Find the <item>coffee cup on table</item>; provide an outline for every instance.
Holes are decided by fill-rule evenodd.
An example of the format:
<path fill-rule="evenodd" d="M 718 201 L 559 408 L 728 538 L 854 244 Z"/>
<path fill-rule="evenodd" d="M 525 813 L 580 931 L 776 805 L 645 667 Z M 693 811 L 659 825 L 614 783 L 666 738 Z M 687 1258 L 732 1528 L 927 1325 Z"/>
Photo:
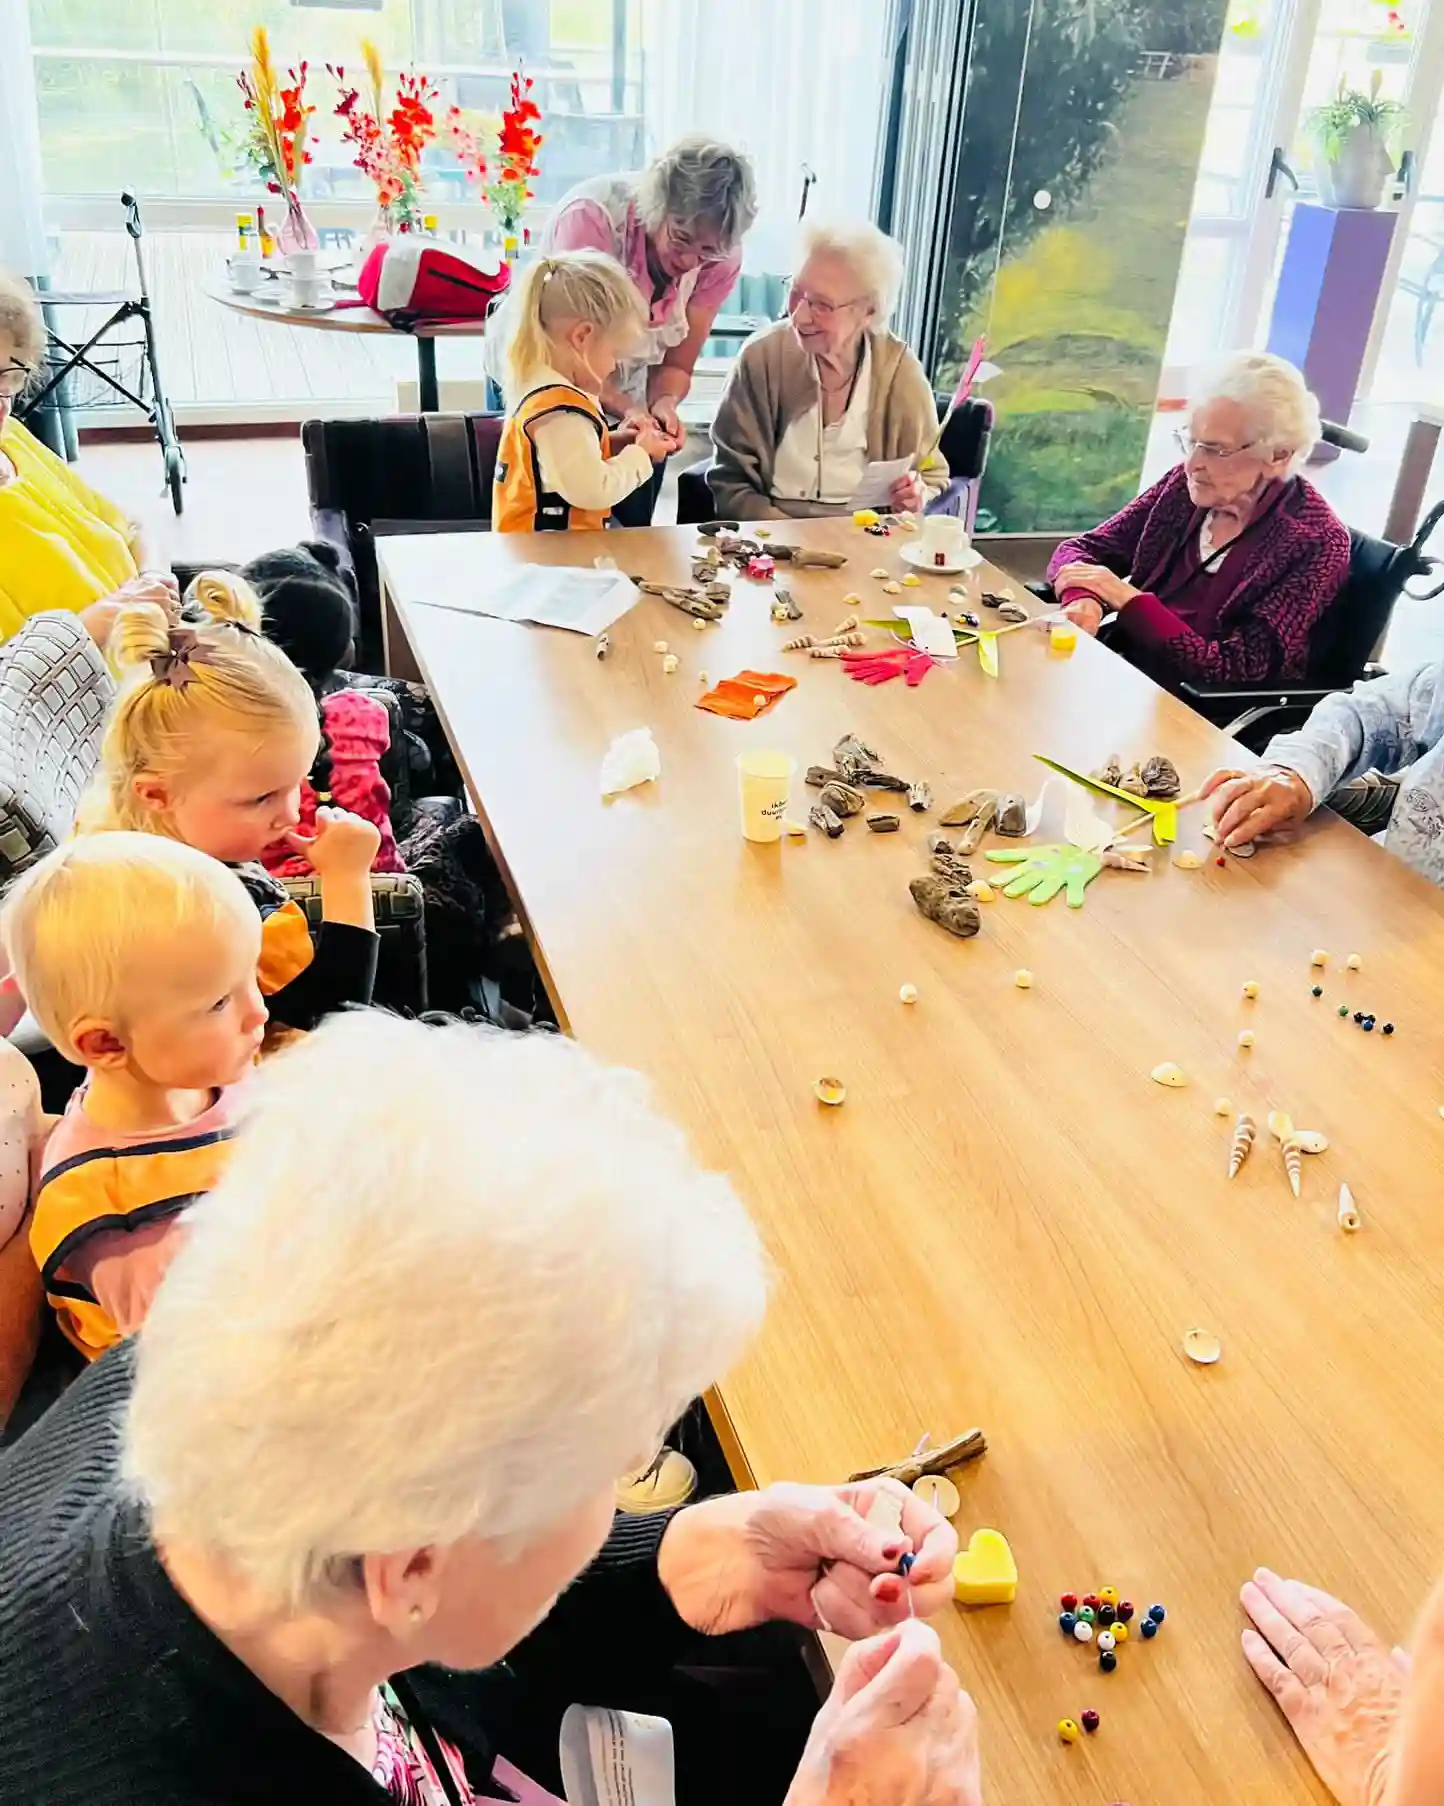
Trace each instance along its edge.
<path fill-rule="evenodd" d="M 245 293 L 253 292 L 259 285 L 262 279 L 261 257 L 255 252 L 236 252 L 227 261 L 228 275 L 232 288 L 238 292 Z"/>
<path fill-rule="evenodd" d="M 332 285 L 329 276 L 324 274 L 304 278 L 292 275 L 289 281 L 287 298 L 291 306 L 303 309 L 317 308 L 326 305 L 332 297 Z"/>
<path fill-rule="evenodd" d="M 919 542 L 925 564 L 943 567 L 957 564 L 967 553 L 970 543 L 962 518 L 951 515 L 926 516 L 921 524 Z"/>
<path fill-rule="evenodd" d="M 318 250 L 302 249 L 290 252 L 286 260 L 287 272 L 293 280 L 302 282 L 313 281 L 324 273 L 321 266 Z"/>

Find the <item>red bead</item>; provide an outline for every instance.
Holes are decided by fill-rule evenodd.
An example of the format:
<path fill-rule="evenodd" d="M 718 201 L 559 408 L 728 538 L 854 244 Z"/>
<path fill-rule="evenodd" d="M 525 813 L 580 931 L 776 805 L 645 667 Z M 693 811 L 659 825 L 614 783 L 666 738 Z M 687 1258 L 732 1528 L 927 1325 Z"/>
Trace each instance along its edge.
<path fill-rule="evenodd" d="M 1091 1734 L 1097 1731 L 1101 1722 L 1100 1715 L 1096 1710 L 1087 1709 L 1080 1716 L 1080 1721 L 1085 1732 Z"/>
<path fill-rule="evenodd" d="M 1223 867 L 1227 865 L 1226 856 L 1218 855 L 1215 862 L 1218 867 Z"/>
<path fill-rule="evenodd" d="M 1060 1605 L 1063 1610 L 1069 1612 L 1075 1611 L 1079 1603 L 1078 1596 L 1070 1592 L 1060 1596 Z"/>
<path fill-rule="evenodd" d="M 1116 1610 L 1118 1620 L 1126 1624 L 1132 1620 L 1135 1614 L 1135 1607 L 1132 1601 L 1123 1600 L 1119 1602 Z"/>
<path fill-rule="evenodd" d="M 1096 1612 L 1100 1602 L 1098 1595 L 1090 1593 L 1084 1597 L 1083 1604 L 1091 1608 Z"/>

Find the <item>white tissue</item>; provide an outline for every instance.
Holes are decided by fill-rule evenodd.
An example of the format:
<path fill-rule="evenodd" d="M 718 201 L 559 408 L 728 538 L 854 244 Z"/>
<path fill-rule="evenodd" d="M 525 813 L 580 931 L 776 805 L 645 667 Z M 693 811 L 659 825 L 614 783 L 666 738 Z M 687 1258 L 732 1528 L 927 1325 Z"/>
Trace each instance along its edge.
<path fill-rule="evenodd" d="M 660 754 L 649 728 L 642 728 L 617 736 L 608 749 L 600 768 L 600 789 L 603 797 L 609 797 L 658 778 L 661 770 Z"/>

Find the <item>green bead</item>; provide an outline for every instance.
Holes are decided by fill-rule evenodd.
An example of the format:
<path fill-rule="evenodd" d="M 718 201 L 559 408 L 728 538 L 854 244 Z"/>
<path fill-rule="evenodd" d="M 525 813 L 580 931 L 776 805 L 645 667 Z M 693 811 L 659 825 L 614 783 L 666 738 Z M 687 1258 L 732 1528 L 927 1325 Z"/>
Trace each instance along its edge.
<path fill-rule="evenodd" d="M 1348 1004 L 1343 1004 L 1339 1006 L 1337 1013 L 1341 1017 L 1347 1017 L 1348 1013 Z"/>
<path fill-rule="evenodd" d="M 1096 1612 L 1094 1608 L 1087 1606 L 1082 1606 L 1079 1610 L 1077 1616 L 1080 1621 L 1091 1624 L 1096 1621 Z"/>

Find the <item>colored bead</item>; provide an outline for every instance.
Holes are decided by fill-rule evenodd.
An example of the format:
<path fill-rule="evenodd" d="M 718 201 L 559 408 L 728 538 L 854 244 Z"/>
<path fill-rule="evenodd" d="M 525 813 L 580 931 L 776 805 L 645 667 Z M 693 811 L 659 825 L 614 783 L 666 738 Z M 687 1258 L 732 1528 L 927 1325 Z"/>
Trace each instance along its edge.
<path fill-rule="evenodd" d="M 1113 1651 L 1104 1651 L 1099 1654 L 1099 1668 L 1104 1673 L 1111 1673 L 1116 1669 L 1118 1657 Z"/>
<path fill-rule="evenodd" d="M 1072 1636 L 1077 1620 L 1075 1616 L 1071 1611 L 1064 1611 L 1058 1619 L 1060 1630 L 1066 1635 Z"/>
<path fill-rule="evenodd" d="M 1083 1597 L 1083 1604 L 1088 1607 L 1096 1611 L 1101 1601 L 1101 1596 L 1095 1593 L 1091 1593 Z"/>
<path fill-rule="evenodd" d="M 1104 1602 L 1098 1607 L 1097 1620 L 1100 1625 L 1107 1626 L 1112 1625 L 1116 1618 L 1116 1607 L 1110 1603 Z"/>
<path fill-rule="evenodd" d="M 1381 1032 L 1386 1036 L 1392 1036 L 1395 1031 L 1395 1025 L 1391 1022 L 1387 1022 L 1383 1024 Z"/>
<path fill-rule="evenodd" d="M 1248 1000 L 1256 1000 L 1260 991 L 1259 982 L 1250 980 L 1244 983 L 1242 987 L 1243 997 Z"/>
<path fill-rule="evenodd" d="M 1117 1644 L 1121 1644 L 1127 1641 L 1129 1636 L 1129 1626 L 1120 1619 L 1110 1628 Z"/>
<path fill-rule="evenodd" d="M 1066 1612 L 1075 1612 L 1079 1602 L 1077 1594 L 1069 1592 L 1061 1595 L 1060 1602 L 1061 1608 Z"/>
<path fill-rule="evenodd" d="M 1079 1608 L 1078 1617 L 1080 1621 L 1091 1624 L 1096 1621 L 1097 1613 L 1093 1606 L 1085 1604 Z"/>
<path fill-rule="evenodd" d="M 1118 1603 L 1117 1612 L 1118 1621 L 1126 1624 L 1134 1617 L 1136 1609 L 1132 1601 L 1123 1600 Z"/>
<path fill-rule="evenodd" d="M 1099 1590 L 1098 1596 L 1101 1603 L 1116 1607 L 1119 1602 L 1119 1595 L 1117 1589 L 1112 1587 L 1104 1587 Z"/>
<path fill-rule="evenodd" d="M 1353 1015 L 1353 1019 L 1356 1024 L 1362 1025 L 1364 1018 L 1364 1012 L 1361 1010 L 1356 1010 Z"/>
<path fill-rule="evenodd" d="M 1116 1646 L 1116 1639 L 1111 1631 L 1105 1630 L 1099 1632 L 1097 1639 L 1097 1646 L 1101 1652 L 1114 1650 Z"/>
<path fill-rule="evenodd" d="M 1083 1730 L 1090 1735 L 1097 1731 L 1101 1722 L 1099 1713 L 1092 1709 L 1087 1709 L 1081 1715 L 1081 1722 Z"/>
<path fill-rule="evenodd" d="M 1144 1619 L 1139 1626 L 1140 1634 L 1146 1639 L 1150 1639 L 1156 1636 L 1159 1628 L 1157 1622 L 1151 1619 Z"/>
<path fill-rule="evenodd" d="M 1165 1607 L 1161 1604 L 1152 1604 L 1148 1612 L 1148 1618 L 1156 1624 L 1162 1623 L 1166 1617 Z"/>
<path fill-rule="evenodd" d="M 1327 963 L 1329 955 L 1325 949 L 1315 949 L 1311 956 L 1311 966 L 1319 968 L 1324 967 Z"/>
<path fill-rule="evenodd" d="M 1321 986 L 1316 985 L 1311 989 L 1311 995 L 1315 998 L 1319 998 L 1324 994 Z"/>
<path fill-rule="evenodd" d="M 1076 1743 L 1079 1739 L 1081 1734 L 1080 1728 L 1076 1721 L 1069 1718 L 1065 1718 L 1059 1721 L 1057 1730 L 1060 1740 L 1066 1744 Z"/>
<path fill-rule="evenodd" d="M 1372 1016 L 1366 1016 L 1362 1025 L 1365 1032 L 1372 1032 L 1375 1026 L 1375 1018 Z"/>
<path fill-rule="evenodd" d="M 1221 867 L 1225 867 L 1227 862 L 1225 856 L 1219 854 L 1215 861 L 1216 866 Z"/>
<path fill-rule="evenodd" d="M 1092 1642 L 1094 1633 L 1092 1624 L 1080 1618 L 1074 1625 L 1073 1634 L 1075 1640 L 1084 1643 Z"/>
<path fill-rule="evenodd" d="M 1252 1048 L 1255 1043 L 1255 1033 L 1251 1030 L 1245 1030 L 1240 1032 L 1237 1038 L 1237 1043 L 1240 1049 L 1246 1050 Z"/>
<path fill-rule="evenodd" d="M 1348 970 L 1353 971 L 1361 970 L 1362 964 L 1361 956 L 1356 953 L 1352 953 L 1347 956 L 1346 965 Z"/>
<path fill-rule="evenodd" d="M 1347 1017 L 1349 1013 L 1347 1004 L 1341 1004 L 1338 1008 L 1337 1014 L 1342 1018 Z"/>

